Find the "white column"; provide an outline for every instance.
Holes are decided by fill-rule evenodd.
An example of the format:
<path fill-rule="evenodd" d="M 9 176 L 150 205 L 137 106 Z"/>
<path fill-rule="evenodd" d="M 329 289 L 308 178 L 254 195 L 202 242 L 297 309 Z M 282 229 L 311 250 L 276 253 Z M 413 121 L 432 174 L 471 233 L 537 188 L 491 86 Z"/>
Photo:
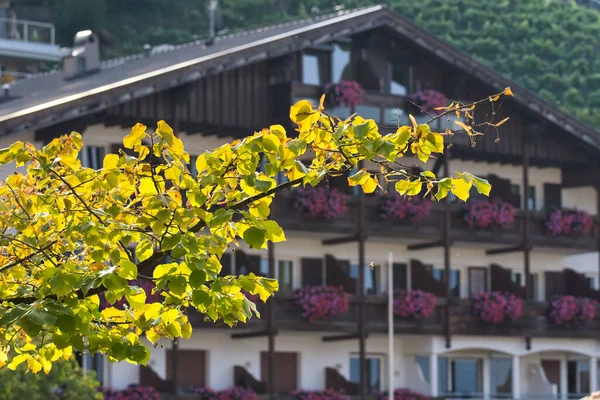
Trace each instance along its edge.
<path fill-rule="evenodd" d="M 513 399 L 517 400 L 520 399 L 521 392 L 520 383 L 520 359 L 518 355 L 514 355 L 512 359 L 512 387 Z"/>
<path fill-rule="evenodd" d="M 567 359 L 568 358 L 564 357 L 560 359 L 560 394 L 562 399 L 567 399 L 568 391 L 568 376 L 567 363 Z"/>
<path fill-rule="evenodd" d="M 589 375 L 590 381 L 589 385 L 590 389 L 590 392 L 594 392 L 598 390 L 598 361 L 597 357 L 590 357 L 589 362 L 590 362 L 589 369 Z"/>
<path fill-rule="evenodd" d="M 490 360 L 489 356 L 488 356 L 483 359 L 482 367 L 483 371 L 482 370 L 483 376 L 483 398 L 486 400 L 490 399 L 491 387 L 491 373 Z"/>
<path fill-rule="evenodd" d="M 430 368 L 429 374 L 430 382 L 430 394 L 433 398 L 439 395 L 438 381 L 439 383 L 438 374 L 438 355 L 431 353 L 430 356 L 429 368 Z M 446 389 L 442 388 L 444 390 Z"/>

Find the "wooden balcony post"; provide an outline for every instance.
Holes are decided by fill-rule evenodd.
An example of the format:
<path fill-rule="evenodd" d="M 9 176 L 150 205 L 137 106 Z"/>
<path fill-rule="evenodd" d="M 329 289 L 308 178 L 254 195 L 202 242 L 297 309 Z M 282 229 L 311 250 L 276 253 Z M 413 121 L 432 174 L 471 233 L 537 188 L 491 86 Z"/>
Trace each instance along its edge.
<path fill-rule="evenodd" d="M 267 382 L 268 393 L 271 400 L 275 400 L 274 380 L 275 382 L 275 331 L 274 327 L 275 311 L 275 298 L 271 297 L 268 301 L 268 313 L 267 317 L 268 331 L 268 354 L 269 364 Z M 269 278 L 275 278 L 275 266 L 274 243 L 270 242 L 268 244 L 268 260 Z"/>
<path fill-rule="evenodd" d="M 451 229 L 451 216 L 449 208 L 447 206 L 444 212 L 443 234 L 444 250 L 444 268 L 443 281 L 446 300 L 445 308 L 444 325 L 446 348 L 451 348 L 450 316 L 450 283 L 450 253 L 451 239 L 450 235 Z M 449 165 L 450 150 L 446 149 L 444 156 L 444 176 L 449 178 L 450 174 Z"/>
<path fill-rule="evenodd" d="M 525 139 L 525 135 L 523 135 L 522 157 L 523 173 L 523 227 L 522 238 L 524 253 L 524 275 L 526 299 L 532 299 L 531 287 L 532 287 L 530 272 L 530 241 L 529 218 L 529 203 L 528 205 L 529 193 L 529 142 Z"/>
<path fill-rule="evenodd" d="M 172 393 L 177 396 L 178 390 L 178 340 L 176 337 L 172 342 L 172 357 L 171 362 L 172 366 L 171 369 Z"/>

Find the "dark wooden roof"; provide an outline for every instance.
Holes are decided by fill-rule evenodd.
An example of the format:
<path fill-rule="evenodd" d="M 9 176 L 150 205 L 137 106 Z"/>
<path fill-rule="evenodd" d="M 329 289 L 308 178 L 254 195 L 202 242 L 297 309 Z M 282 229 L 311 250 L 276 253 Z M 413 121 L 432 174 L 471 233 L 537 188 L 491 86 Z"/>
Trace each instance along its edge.
<path fill-rule="evenodd" d="M 199 41 L 177 46 L 164 52 L 148 56 L 137 55 L 104 62 L 99 72 L 65 82 L 60 72 L 40 76 L 15 83 L 10 89 L 11 99 L 0 101 L 0 136 L 48 126 L 100 111 L 148 94 L 184 84 L 208 75 L 331 41 L 335 39 L 380 27 L 392 29 L 418 46 L 477 79 L 493 90 L 501 91 L 509 85 L 515 94 L 515 102 L 559 128 L 600 149 L 600 134 L 591 127 L 560 110 L 486 66 L 459 51 L 385 6 L 374 6 L 328 14 L 308 19 L 289 22 L 217 38 L 210 47 Z"/>

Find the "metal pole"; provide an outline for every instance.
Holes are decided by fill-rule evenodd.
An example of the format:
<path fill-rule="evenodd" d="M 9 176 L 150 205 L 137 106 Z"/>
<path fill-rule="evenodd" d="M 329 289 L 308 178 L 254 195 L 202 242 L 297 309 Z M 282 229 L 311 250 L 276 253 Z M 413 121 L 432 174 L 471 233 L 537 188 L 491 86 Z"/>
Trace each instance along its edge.
<path fill-rule="evenodd" d="M 532 295 L 531 290 L 530 263 L 530 255 L 529 210 L 528 197 L 529 189 L 529 178 L 528 174 L 529 164 L 529 144 L 524 137 L 522 149 L 523 148 L 522 162 L 523 168 L 523 213 L 524 217 L 523 224 L 523 236 L 524 258 L 525 291 L 527 300 L 531 299 Z"/>
<path fill-rule="evenodd" d="M 172 392 L 175 396 L 178 391 L 178 381 L 177 377 L 178 373 L 177 369 L 178 365 L 178 340 L 179 339 L 175 338 L 172 343 L 172 357 L 171 361 L 172 367 L 171 375 L 172 385 Z"/>
<path fill-rule="evenodd" d="M 25 21 L 23 24 L 24 36 L 24 41 L 27 42 L 28 40 L 28 25 Z"/>
<path fill-rule="evenodd" d="M 359 196 L 358 224 L 359 248 L 359 269 L 358 284 L 359 288 L 358 293 L 359 307 L 358 311 L 359 333 L 360 383 L 360 399 L 363 400 L 366 398 L 367 390 L 367 375 L 366 352 L 366 344 L 365 309 L 364 286 L 365 278 L 364 274 L 365 264 L 365 258 L 364 205 L 364 192 L 361 188 Z M 362 169 L 362 161 L 358 166 Z"/>
<path fill-rule="evenodd" d="M 444 278 L 443 285 L 446 299 L 444 321 L 444 325 L 446 348 L 451 348 L 450 315 L 450 268 L 450 245 L 451 215 L 448 207 L 445 208 L 444 215 L 443 233 L 444 243 Z M 450 150 L 446 149 L 444 156 L 444 173 L 445 177 L 450 177 L 449 164 Z"/>
<path fill-rule="evenodd" d="M 394 399 L 394 385 L 394 326 L 393 303 L 393 256 L 391 252 L 388 255 L 388 277 L 387 275 L 388 283 L 388 342 L 389 346 L 388 351 L 388 360 L 389 364 L 388 369 L 388 399 Z"/>
<path fill-rule="evenodd" d="M 275 400 L 274 380 L 275 382 L 275 340 L 274 336 L 275 300 L 274 296 L 268 300 L 268 314 L 267 318 L 268 328 L 268 351 L 269 365 L 267 383 L 269 395 L 271 400 Z M 268 259 L 269 277 L 275 278 L 275 265 L 274 244 L 271 242 L 268 243 Z"/>

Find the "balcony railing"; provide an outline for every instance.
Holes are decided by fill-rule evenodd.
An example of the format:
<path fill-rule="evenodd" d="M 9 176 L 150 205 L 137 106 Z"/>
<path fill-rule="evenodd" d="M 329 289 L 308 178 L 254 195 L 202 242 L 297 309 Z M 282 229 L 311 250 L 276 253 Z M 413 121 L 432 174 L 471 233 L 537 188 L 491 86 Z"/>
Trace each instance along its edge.
<path fill-rule="evenodd" d="M 558 326 L 549 321 L 548 316 L 549 302 L 541 301 L 523 301 L 523 314 L 517 320 L 498 324 L 490 324 L 480 321 L 473 313 L 472 301 L 468 299 L 450 299 L 450 327 L 452 335 L 467 335 L 564 338 L 596 338 L 600 329 L 600 306 L 597 306 L 595 319 L 586 323 L 569 326 Z M 280 331 L 304 331 L 321 332 L 325 335 L 332 333 L 356 333 L 358 324 L 358 311 L 359 305 L 357 297 L 351 295 L 349 311 L 327 320 L 309 321 L 302 317 L 302 310 L 291 294 L 280 293 L 275 296 L 275 326 Z M 433 314 L 422 320 L 394 318 L 394 329 L 396 334 L 417 334 L 440 335 L 444 334 L 444 317 L 446 310 L 446 300 L 439 297 Z M 382 295 L 367 295 L 365 304 L 366 328 L 369 333 L 387 333 L 387 298 Z M 240 324 L 236 329 L 246 329 L 260 331 L 266 329 L 266 305 L 260 302 L 256 305 L 261 313 L 261 319 L 253 318 L 246 324 Z M 192 312 L 189 317 L 192 324 L 199 327 L 216 327 L 213 323 L 205 322 L 198 313 Z"/>
<path fill-rule="evenodd" d="M 516 246 L 522 244 L 522 232 L 524 225 L 524 216 L 521 210 L 517 210 L 515 220 L 507 229 L 499 229 L 469 228 L 464 219 L 464 204 L 433 203 L 431 213 L 416 223 L 406 221 L 400 222 L 382 219 L 379 213 L 381 198 L 377 196 L 365 197 L 365 230 L 369 237 L 401 237 L 413 240 L 432 240 L 441 239 L 443 226 L 444 213 L 447 209 L 451 214 L 451 236 L 454 241 L 488 243 L 492 247 L 499 245 Z M 348 211 L 344 216 L 329 221 L 303 217 L 300 211 L 294 208 L 293 192 L 281 192 L 273 203 L 273 218 L 279 222 L 284 229 L 339 234 L 346 234 L 356 230 L 358 214 L 358 197 L 347 196 Z M 597 249 L 597 231 L 588 234 L 552 236 L 545 226 L 547 215 L 543 212 L 529 212 L 530 240 L 533 246 L 569 249 L 575 251 L 592 251 Z"/>
<path fill-rule="evenodd" d="M 18 19 L 6 18 L 0 18 L 0 39 L 5 39 L 37 43 L 41 43 L 55 45 L 55 28 L 53 24 L 49 23 Z"/>

